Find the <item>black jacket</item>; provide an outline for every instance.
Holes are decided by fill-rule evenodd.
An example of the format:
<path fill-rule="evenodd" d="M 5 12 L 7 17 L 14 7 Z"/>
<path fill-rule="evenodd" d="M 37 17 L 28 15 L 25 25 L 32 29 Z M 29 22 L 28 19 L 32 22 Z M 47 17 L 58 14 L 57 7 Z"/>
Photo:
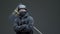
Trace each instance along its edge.
<path fill-rule="evenodd" d="M 33 26 L 34 22 L 33 18 L 27 13 L 23 16 L 25 17 L 17 16 L 12 15 L 10 18 L 13 23 L 12 26 L 13 24 L 13 28 L 16 32 L 21 31 L 28 31 L 33 30 Z"/>

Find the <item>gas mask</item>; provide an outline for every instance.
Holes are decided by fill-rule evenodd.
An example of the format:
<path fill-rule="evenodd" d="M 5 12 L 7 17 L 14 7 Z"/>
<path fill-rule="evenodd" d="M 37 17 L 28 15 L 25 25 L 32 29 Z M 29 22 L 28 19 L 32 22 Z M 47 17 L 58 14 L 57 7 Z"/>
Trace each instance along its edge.
<path fill-rule="evenodd" d="M 23 17 L 27 12 L 25 11 L 26 12 L 21 11 L 20 13 L 19 11 L 19 16 Z"/>

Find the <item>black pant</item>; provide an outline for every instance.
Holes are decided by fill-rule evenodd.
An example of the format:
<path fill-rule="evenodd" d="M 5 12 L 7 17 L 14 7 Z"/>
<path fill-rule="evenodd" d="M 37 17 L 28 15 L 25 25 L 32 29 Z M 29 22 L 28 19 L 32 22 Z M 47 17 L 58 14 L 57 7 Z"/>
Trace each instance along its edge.
<path fill-rule="evenodd" d="M 33 31 L 25 32 L 18 31 L 18 32 L 15 33 L 17 34 L 33 34 Z"/>

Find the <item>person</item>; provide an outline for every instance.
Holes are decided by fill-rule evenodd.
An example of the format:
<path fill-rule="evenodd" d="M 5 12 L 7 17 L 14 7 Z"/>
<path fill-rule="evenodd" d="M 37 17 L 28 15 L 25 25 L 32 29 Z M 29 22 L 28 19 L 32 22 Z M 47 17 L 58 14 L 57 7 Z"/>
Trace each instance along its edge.
<path fill-rule="evenodd" d="M 17 9 L 18 13 L 17 12 L 14 16 L 13 14 L 10 18 L 12 22 L 13 20 L 13 25 L 12 23 L 13 27 L 13 28 L 16 33 L 17 34 L 33 34 L 33 27 L 34 21 L 33 17 L 29 15 L 28 11 L 25 5 L 21 4 L 19 4 L 17 8 L 19 9 Z M 16 16 L 16 14 L 17 14 L 17 15 Z"/>

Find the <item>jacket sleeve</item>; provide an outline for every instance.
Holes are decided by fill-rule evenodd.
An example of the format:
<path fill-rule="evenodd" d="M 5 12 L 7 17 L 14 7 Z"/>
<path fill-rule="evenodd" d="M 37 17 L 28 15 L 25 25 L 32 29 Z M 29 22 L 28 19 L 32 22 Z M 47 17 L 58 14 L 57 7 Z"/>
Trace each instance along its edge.
<path fill-rule="evenodd" d="M 31 17 L 30 16 L 28 23 L 29 21 L 28 25 L 32 28 L 34 24 L 34 19 Z"/>
<path fill-rule="evenodd" d="M 14 15 L 10 15 L 9 18 L 9 20 L 13 28 L 16 32 L 21 30 L 26 26 L 23 25 L 18 26 L 20 25 L 18 25 L 19 19 L 16 19 L 18 18 Z"/>
<path fill-rule="evenodd" d="M 13 27 L 16 32 L 19 31 L 20 31 L 24 28 L 26 27 L 23 25 L 18 25 L 18 20 L 16 18 L 13 24 Z"/>
<path fill-rule="evenodd" d="M 33 26 L 34 22 L 33 18 L 30 16 L 28 19 L 28 24 L 26 25 L 26 29 L 30 29 L 28 30 L 32 29 L 33 31 Z"/>

